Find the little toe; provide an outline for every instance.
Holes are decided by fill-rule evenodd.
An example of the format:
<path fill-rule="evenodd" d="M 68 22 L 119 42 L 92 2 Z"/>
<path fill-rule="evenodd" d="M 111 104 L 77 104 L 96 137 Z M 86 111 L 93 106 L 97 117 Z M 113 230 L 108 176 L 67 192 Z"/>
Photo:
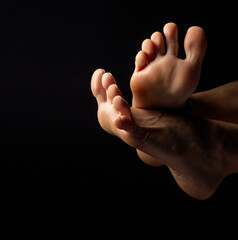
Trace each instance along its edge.
<path fill-rule="evenodd" d="M 144 51 L 146 53 L 148 62 L 152 61 L 154 59 L 155 55 L 154 56 L 155 48 L 153 42 L 149 39 L 147 39 L 143 41 L 142 46 L 142 51 Z"/>
<path fill-rule="evenodd" d="M 145 52 L 143 51 L 139 51 L 137 55 L 136 54 L 135 63 L 136 69 L 134 69 L 138 72 L 144 69 L 148 63 L 147 56 Z"/>
<path fill-rule="evenodd" d="M 102 77 L 102 86 L 105 87 L 103 88 L 107 90 L 110 85 L 115 84 L 116 84 L 116 82 L 112 74 L 110 73 L 104 73 Z"/>
<path fill-rule="evenodd" d="M 167 54 L 171 54 L 172 55 L 177 56 L 178 52 L 178 32 L 177 25 L 174 23 L 169 23 L 164 26 L 164 33 L 166 38 L 167 50 Z"/>
<path fill-rule="evenodd" d="M 151 35 L 151 39 L 155 47 L 155 54 L 158 56 L 164 55 L 164 42 L 162 34 L 159 32 L 155 32 Z"/>
<path fill-rule="evenodd" d="M 98 102 L 107 100 L 106 99 L 106 92 L 102 84 L 102 77 L 105 72 L 103 69 L 97 69 L 93 74 L 91 80 L 91 89 L 94 96 L 96 98 Z"/>
<path fill-rule="evenodd" d="M 194 26 L 194 27 L 189 28 L 185 37 L 184 43 L 184 47 L 186 55 L 186 59 L 187 59 L 196 63 L 197 63 L 201 64 L 205 54 L 207 46 L 206 38 L 204 30 L 202 28 Z"/>

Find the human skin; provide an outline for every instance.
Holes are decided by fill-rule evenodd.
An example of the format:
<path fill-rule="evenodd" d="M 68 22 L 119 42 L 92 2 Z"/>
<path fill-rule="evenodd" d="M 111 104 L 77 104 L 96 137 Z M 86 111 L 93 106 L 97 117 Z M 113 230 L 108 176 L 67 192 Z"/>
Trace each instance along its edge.
<path fill-rule="evenodd" d="M 205 118 L 224 121 L 238 124 L 238 97 L 237 93 L 238 89 L 238 81 L 234 81 L 224 85 L 205 91 L 196 93 L 191 96 L 188 101 L 187 108 L 187 113 L 191 115 L 198 116 Z"/>
<path fill-rule="evenodd" d="M 112 134 L 117 136 L 129 145 L 137 149 L 138 156 L 146 163 L 153 166 L 167 165 L 180 187 L 191 196 L 200 199 L 204 199 L 211 196 L 225 177 L 231 173 L 238 171 L 237 156 L 238 131 L 236 125 L 231 123 L 238 123 L 238 107 L 236 93 L 238 82 L 234 82 L 211 90 L 191 95 L 199 80 L 202 60 L 206 49 L 206 42 L 203 30 L 198 27 L 193 27 L 188 30 L 184 44 L 186 55 L 184 60 L 177 58 L 177 25 L 170 23 L 164 27 L 168 52 L 165 54 L 161 33 L 156 32 L 148 39 L 143 42 L 141 51 L 137 54 L 135 71 L 131 80 L 131 87 L 133 95 L 132 109 L 123 97 L 112 75 L 99 68 L 93 75 L 91 83 L 92 91 L 98 102 L 98 120 L 103 129 Z M 149 108 L 180 110 L 180 114 L 163 111 L 146 109 Z M 215 120 L 228 121 L 223 122 Z"/>
<path fill-rule="evenodd" d="M 219 185 L 227 175 L 238 171 L 238 165 L 237 161 L 238 153 L 237 149 L 238 139 L 238 126 L 235 124 L 213 120 L 203 119 L 203 118 L 181 114 L 171 114 L 156 110 L 151 110 L 135 108 L 131 108 L 122 95 L 112 75 L 99 68 L 93 75 L 91 83 L 92 92 L 98 103 L 98 119 L 102 128 L 109 133 L 115 135 L 132 147 L 152 157 L 168 167 L 180 187 L 189 195 L 198 199 L 204 199 L 208 198 L 215 192 Z"/>
<path fill-rule="evenodd" d="M 186 55 L 185 59 L 178 58 L 178 29 L 176 23 L 169 23 L 164 26 L 164 34 L 166 38 L 166 45 L 160 32 L 154 32 L 150 39 L 143 40 L 141 51 L 138 52 L 135 59 L 135 70 L 131 78 L 130 85 L 133 96 L 132 107 L 148 109 L 179 109 L 184 106 L 184 105 L 196 88 L 200 78 L 201 66 L 203 58 L 205 54 L 207 45 L 205 33 L 202 28 L 195 26 L 189 28 L 184 40 L 184 47 Z M 165 44 L 167 48 L 165 52 Z"/>
<path fill-rule="evenodd" d="M 168 110 L 169 109 L 180 109 L 184 107 L 188 99 L 196 88 L 200 78 L 201 67 L 203 58 L 205 54 L 207 45 L 205 33 L 202 28 L 195 26 L 189 28 L 184 39 L 184 47 L 186 55 L 185 59 L 178 58 L 178 26 L 174 23 L 169 23 L 164 26 L 163 30 L 166 41 L 164 41 L 162 34 L 159 32 L 154 32 L 149 39 L 144 40 L 142 44 L 141 49 L 136 56 L 135 61 L 135 69 L 130 81 L 130 85 L 133 96 L 132 103 L 132 107 L 136 108 Z M 143 162 L 150 162 L 151 165 L 158 166 L 162 164 L 156 159 L 139 150 L 137 150 L 138 155 Z"/>
<path fill-rule="evenodd" d="M 186 106 L 182 111 L 188 115 L 204 118 L 212 120 L 216 120 L 225 122 L 230 123 L 238 124 L 238 97 L 237 93 L 238 85 L 238 81 L 234 81 L 223 85 L 209 90 L 196 93 L 192 94 L 188 100 Z M 137 151 L 138 155 L 140 156 L 141 160 L 148 164 L 152 166 L 161 166 L 162 163 L 156 159 L 138 150 Z"/>

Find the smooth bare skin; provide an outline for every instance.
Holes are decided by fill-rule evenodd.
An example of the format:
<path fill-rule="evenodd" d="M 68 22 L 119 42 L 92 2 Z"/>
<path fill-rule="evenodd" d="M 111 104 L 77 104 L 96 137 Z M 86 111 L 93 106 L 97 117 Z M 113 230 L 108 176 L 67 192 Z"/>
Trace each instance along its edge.
<path fill-rule="evenodd" d="M 164 27 L 163 31 L 166 38 L 166 43 L 167 51 L 165 51 L 165 45 L 163 37 L 160 32 L 153 33 L 150 39 L 143 40 L 142 49 L 138 53 L 135 60 L 135 70 L 131 78 L 130 84 L 133 95 L 132 107 L 136 108 L 153 109 L 179 109 L 185 106 L 185 104 L 196 88 L 200 79 L 201 66 L 206 50 L 207 45 L 205 33 L 202 28 L 195 26 L 188 29 L 184 42 L 184 47 L 186 55 L 185 59 L 178 58 L 178 29 L 176 23 L 167 23 Z M 160 166 L 161 164 L 158 160 L 138 150 L 136 151 L 141 160 L 152 166 Z"/>
<path fill-rule="evenodd" d="M 207 44 L 205 34 L 202 28 L 198 27 L 192 27 L 188 29 L 184 42 L 184 47 L 186 55 L 185 59 L 178 58 L 178 31 L 176 23 L 169 23 L 164 26 L 164 33 L 166 40 L 167 52 L 165 52 L 165 45 L 161 32 L 156 32 L 152 34 L 151 39 L 146 39 L 142 44 L 142 50 L 138 52 L 135 62 L 135 70 L 131 78 L 130 84 L 133 95 L 132 107 L 148 109 L 178 109 L 184 106 L 186 102 L 196 88 L 200 78 L 201 66 L 203 58 L 205 54 Z"/>
<path fill-rule="evenodd" d="M 123 97 L 113 77 L 110 73 L 105 73 L 103 69 L 98 69 L 93 73 L 91 84 L 92 91 L 98 102 L 98 119 L 102 128 L 111 134 L 115 135 L 131 146 L 138 149 L 152 157 L 167 165 L 179 186 L 188 194 L 193 197 L 199 199 L 205 199 L 211 196 L 225 177 L 231 173 L 238 171 L 238 165 L 237 161 L 238 153 L 237 149 L 238 139 L 238 128 L 236 124 L 222 122 L 202 119 L 197 117 L 167 114 L 160 111 L 135 108 L 130 108 L 128 104 Z"/>

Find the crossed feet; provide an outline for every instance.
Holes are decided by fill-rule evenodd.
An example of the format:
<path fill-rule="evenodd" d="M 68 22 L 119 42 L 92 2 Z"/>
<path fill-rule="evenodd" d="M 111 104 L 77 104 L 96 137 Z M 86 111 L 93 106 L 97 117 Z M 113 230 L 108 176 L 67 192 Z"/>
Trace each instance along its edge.
<path fill-rule="evenodd" d="M 148 109 L 178 109 L 183 107 L 188 99 L 197 87 L 200 78 L 201 66 L 207 47 L 205 34 L 202 28 L 198 27 L 192 27 L 188 29 L 184 42 L 184 47 L 186 55 L 185 59 L 178 58 L 178 29 L 176 23 L 169 23 L 164 26 L 163 32 L 166 38 L 166 44 L 167 50 L 165 53 L 165 46 L 162 34 L 159 31 L 152 34 L 151 39 L 144 40 L 142 44 L 142 50 L 139 51 L 135 59 L 135 70 L 131 78 L 130 86 L 133 94 L 132 107 Z M 161 162 L 149 155 L 137 149 L 137 153 L 142 161 L 153 166 L 158 166 L 162 165 Z"/>
<path fill-rule="evenodd" d="M 223 171 L 224 167 L 222 164 L 219 142 L 214 133 L 214 128 L 207 120 L 188 118 L 166 114 L 156 110 L 151 110 L 135 108 L 131 108 L 122 95 L 112 75 L 99 68 L 94 72 L 91 83 L 92 91 L 98 103 L 98 119 L 102 128 L 109 133 L 118 137 L 132 147 L 141 150 L 139 151 L 150 158 L 141 159 L 150 165 L 161 165 L 160 162 L 167 165 L 179 186 L 188 194 L 193 197 L 199 199 L 205 199 L 211 196 L 225 177 Z"/>
<path fill-rule="evenodd" d="M 152 35 L 151 40 L 145 40 L 142 46 L 142 50 L 137 54 L 135 71 L 131 80 L 131 87 L 133 95 L 133 103 L 131 108 L 122 95 L 112 74 L 108 73 L 101 69 L 96 70 L 92 76 L 91 85 L 92 92 L 96 99 L 98 104 L 98 119 L 101 126 L 107 132 L 120 138 L 126 143 L 134 148 L 138 149 L 138 154 L 142 160 L 151 165 L 158 166 L 165 163 L 169 168 L 179 186 L 190 195 L 196 198 L 203 199 L 212 195 L 224 177 L 221 170 L 222 168 L 217 160 L 217 151 L 207 154 L 204 148 L 204 141 L 213 145 L 209 149 L 218 149 L 217 140 L 209 138 L 215 134 L 209 134 L 213 130 L 208 121 L 186 119 L 180 116 L 172 116 L 168 114 L 164 115 L 159 110 L 146 110 L 149 108 L 163 109 L 172 108 L 178 108 L 182 107 L 197 85 L 200 75 L 200 70 L 202 61 L 206 48 L 206 42 L 204 33 L 202 29 L 198 27 L 193 27 L 189 29 L 185 39 L 184 45 L 186 54 L 186 59 L 182 60 L 177 57 L 178 46 L 177 41 L 177 25 L 170 23 L 164 27 L 164 33 L 166 37 L 167 47 L 167 53 L 165 54 L 163 39 L 161 34 L 157 32 Z M 201 138 L 201 134 L 195 124 L 203 125 L 208 135 L 207 139 Z"/>

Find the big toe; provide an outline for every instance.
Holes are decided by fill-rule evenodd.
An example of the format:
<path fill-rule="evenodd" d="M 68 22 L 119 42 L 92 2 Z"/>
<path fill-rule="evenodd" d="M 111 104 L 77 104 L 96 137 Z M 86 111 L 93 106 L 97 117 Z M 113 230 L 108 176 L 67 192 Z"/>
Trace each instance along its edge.
<path fill-rule="evenodd" d="M 97 69 L 93 74 L 91 80 L 91 89 L 92 93 L 97 100 L 100 101 L 102 100 L 103 102 L 106 98 L 106 92 L 102 84 L 102 77 L 105 72 L 103 69 Z"/>
<path fill-rule="evenodd" d="M 190 28 L 189 28 L 186 35 L 184 43 L 184 47 L 186 55 L 186 58 L 192 61 L 194 61 L 200 63 L 201 63 L 204 57 L 206 50 L 207 46 L 206 37 L 204 30 L 202 28 L 195 26 Z"/>

